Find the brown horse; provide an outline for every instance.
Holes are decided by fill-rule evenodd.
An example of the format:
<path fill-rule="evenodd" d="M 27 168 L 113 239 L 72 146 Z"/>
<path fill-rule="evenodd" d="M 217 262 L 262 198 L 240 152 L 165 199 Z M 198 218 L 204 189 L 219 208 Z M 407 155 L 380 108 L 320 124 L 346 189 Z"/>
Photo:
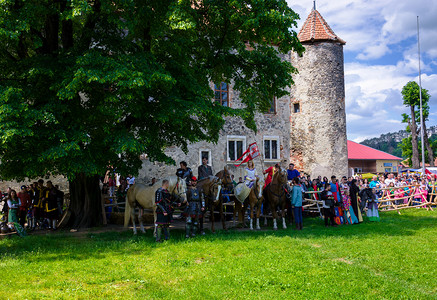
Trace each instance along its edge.
<path fill-rule="evenodd" d="M 218 177 L 214 176 L 210 176 L 202 179 L 197 182 L 197 186 L 201 191 L 202 189 L 205 199 L 205 201 L 208 208 L 210 202 L 218 201 L 220 197 L 221 185 L 221 181 Z M 203 221 L 204 223 L 203 217 L 200 221 L 200 229 L 203 233 Z"/>
<path fill-rule="evenodd" d="M 218 172 L 215 176 L 219 179 L 221 183 L 219 192 L 221 196 L 214 198 L 208 198 L 208 206 L 210 210 L 211 230 L 213 232 L 215 232 L 214 225 L 215 219 L 214 214 L 214 210 L 218 207 L 220 218 L 222 222 L 223 229 L 226 230 L 225 218 L 223 212 L 223 195 L 221 189 L 224 188 L 230 191 L 234 188 L 233 187 L 231 175 L 226 166 L 222 171 Z"/>
<path fill-rule="evenodd" d="M 273 218 L 273 229 L 277 231 L 277 208 L 280 207 L 281 211 L 280 213 L 282 218 L 283 224 L 283 228 L 285 229 L 287 228 L 285 220 L 286 198 L 284 186 L 287 182 L 287 170 L 282 169 L 275 173 L 270 184 L 264 189 L 264 194 L 267 201 L 272 212 Z"/>
<path fill-rule="evenodd" d="M 259 223 L 259 219 L 261 211 L 261 207 L 264 200 L 263 193 L 264 180 L 261 178 L 257 178 L 255 183 L 248 196 L 242 205 L 240 201 L 235 201 L 234 219 L 235 221 L 235 212 L 238 211 L 239 213 L 239 222 L 243 222 L 243 226 L 245 226 L 244 216 L 248 206 L 250 207 L 250 230 L 253 230 L 253 226 L 254 210 L 256 207 L 256 228 L 257 230 L 261 229 Z M 240 184 L 245 184 L 244 182 Z"/>

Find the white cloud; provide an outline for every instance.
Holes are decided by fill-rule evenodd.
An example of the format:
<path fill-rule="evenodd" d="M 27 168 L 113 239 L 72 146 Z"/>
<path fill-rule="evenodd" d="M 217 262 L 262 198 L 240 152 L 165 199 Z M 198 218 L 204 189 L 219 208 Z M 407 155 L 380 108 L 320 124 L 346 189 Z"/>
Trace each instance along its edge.
<path fill-rule="evenodd" d="M 390 53 L 390 46 L 410 38 L 416 40 L 417 28 L 416 30 L 417 16 L 420 16 L 422 50 L 432 57 L 437 57 L 437 30 L 437 2 L 424 0 L 406 0 L 402 1 L 394 0 L 338 0 L 334 1 L 319 1 L 316 7 L 337 35 L 346 40 L 347 44 L 344 51 L 358 52 L 358 59 L 366 60 L 378 58 Z M 312 8 L 312 1 L 307 1 L 309 6 L 295 5 L 292 0 L 288 0 L 289 5 L 300 15 L 299 27 L 302 26 Z"/>
<path fill-rule="evenodd" d="M 420 28 L 422 80 L 422 86 L 430 91 L 431 97 L 430 103 L 431 111 L 428 126 L 437 125 L 437 113 L 433 113 L 437 108 L 437 42 L 437 1 L 415 0 L 405 0 L 401 1 L 393 0 L 338 0 L 334 1 L 318 1 L 317 9 L 338 36 L 347 41 L 344 50 L 349 60 L 345 61 L 346 105 L 348 137 L 356 142 L 388 132 L 394 132 L 405 128 L 405 124 L 401 124 L 401 113 L 408 113 L 408 109 L 403 106 L 401 91 L 403 86 L 409 81 L 414 80 L 418 82 L 417 25 L 417 15 L 420 15 Z M 312 1 L 307 1 L 309 6 L 295 5 L 289 0 L 290 5 L 301 17 L 299 24 L 299 30 L 312 8 Z"/>

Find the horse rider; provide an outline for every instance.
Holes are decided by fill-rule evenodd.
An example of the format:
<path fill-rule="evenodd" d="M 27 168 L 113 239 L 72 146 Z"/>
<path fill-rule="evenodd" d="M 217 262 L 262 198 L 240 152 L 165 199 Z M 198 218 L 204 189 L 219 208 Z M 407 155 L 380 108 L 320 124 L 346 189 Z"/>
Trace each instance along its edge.
<path fill-rule="evenodd" d="M 184 213 L 186 217 L 186 228 L 185 226 L 186 233 L 185 237 L 187 238 L 196 236 L 196 229 L 200 229 L 203 234 L 203 228 L 199 228 L 199 225 L 204 223 L 202 222 L 199 223 L 203 217 L 205 209 L 205 204 L 204 195 L 201 189 L 197 188 L 197 178 L 193 176 L 191 179 L 191 185 L 188 190 L 187 193 L 188 204 Z"/>
<path fill-rule="evenodd" d="M 294 168 L 294 164 L 290 162 L 289 167 L 287 170 L 287 179 L 290 183 L 295 177 L 300 177 L 300 174 L 298 170 Z"/>
<path fill-rule="evenodd" d="M 280 169 L 280 165 L 276 163 L 274 167 L 270 167 L 262 172 L 264 173 L 262 174 L 267 174 L 267 176 L 265 180 L 265 183 L 263 189 L 265 189 L 271 182 L 274 174 L 278 172 Z"/>
<path fill-rule="evenodd" d="M 156 215 L 157 213 L 156 225 L 157 227 L 156 242 L 162 242 L 162 233 L 164 230 L 164 236 L 165 240 L 169 240 L 169 230 L 168 228 L 171 222 L 173 207 L 172 209 L 171 195 L 168 190 L 169 184 L 169 180 L 163 180 L 162 185 L 155 193 Z"/>
<path fill-rule="evenodd" d="M 255 168 L 253 160 L 249 160 L 247 166 L 247 168 L 245 168 L 245 174 L 244 178 L 246 185 L 250 188 L 252 188 L 255 182 L 258 175 L 256 168 Z"/>
<path fill-rule="evenodd" d="M 186 180 L 188 186 L 190 184 L 191 179 L 193 176 L 191 168 L 187 167 L 187 163 L 185 161 L 181 161 L 180 163 L 180 167 L 176 172 L 176 176 Z"/>
<path fill-rule="evenodd" d="M 198 168 L 198 179 L 200 180 L 204 178 L 208 178 L 209 176 L 213 176 L 213 174 L 212 167 L 208 165 L 208 159 L 207 157 L 203 157 L 202 160 L 202 166 L 201 164 Z"/>

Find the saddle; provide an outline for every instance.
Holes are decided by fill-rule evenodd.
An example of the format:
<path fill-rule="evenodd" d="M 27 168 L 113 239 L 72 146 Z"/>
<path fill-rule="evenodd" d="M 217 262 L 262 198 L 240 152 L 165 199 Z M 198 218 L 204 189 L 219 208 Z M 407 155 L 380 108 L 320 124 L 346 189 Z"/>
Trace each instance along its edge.
<path fill-rule="evenodd" d="M 235 196 L 239 202 L 240 201 L 242 204 L 249 195 L 251 190 L 245 183 L 240 183 L 235 187 L 234 192 Z"/>

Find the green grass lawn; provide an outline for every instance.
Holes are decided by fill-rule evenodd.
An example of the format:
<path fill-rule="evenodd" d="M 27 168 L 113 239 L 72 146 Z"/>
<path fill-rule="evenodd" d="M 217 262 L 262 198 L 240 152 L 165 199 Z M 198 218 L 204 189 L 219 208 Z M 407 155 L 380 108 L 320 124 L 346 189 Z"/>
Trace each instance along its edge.
<path fill-rule="evenodd" d="M 251 232 L 228 230 L 185 241 L 181 230 L 172 231 L 171 241 L 155 245 L 150 231 L 144 235 L 133 236 L 131 231 L 78 235 L 61 233 L 0 240 L 1 299 L 81 298 L 156 299 L 191 298 L 198 299 L 249 298 L 276 299 L 280 298 L 323 299 L 343 298 L 350 299 L 393 298 L 437 299 L 437 211 L 431 212 L 421 209 L 404 210 L 400 216 L 395 212 L 381 212 L 381 222 L 331 228 L 324 228 L 322 219 L 304 218 L 304 231 L 287 230 Z"/>

